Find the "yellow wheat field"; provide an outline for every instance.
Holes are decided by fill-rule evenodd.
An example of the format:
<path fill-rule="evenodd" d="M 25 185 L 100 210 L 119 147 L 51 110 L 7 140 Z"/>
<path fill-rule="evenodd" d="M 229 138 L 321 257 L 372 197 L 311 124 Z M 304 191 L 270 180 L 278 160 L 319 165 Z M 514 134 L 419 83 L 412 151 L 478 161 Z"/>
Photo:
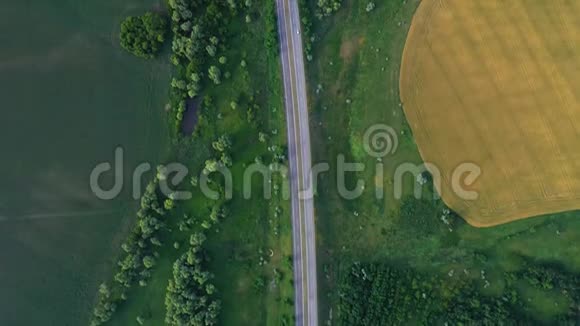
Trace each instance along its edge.
<path fill-rule="evenodd" d="M 423 0 L 413 20 L 405 49 L 401 71 L 400 90 L 405 112 L 424 160 L 437 166 L 444 177 L 439 190 L 444 201 L 474 226 L 491 226 L 532 216 L 580 208 L 580 0 Z M 455 167 L 464 162 L 473 162 L 481 167 L 482 174 L 469 189 L 480 193 L 476 200 L 464 200 L 452 192 L 450 178 Z"/>

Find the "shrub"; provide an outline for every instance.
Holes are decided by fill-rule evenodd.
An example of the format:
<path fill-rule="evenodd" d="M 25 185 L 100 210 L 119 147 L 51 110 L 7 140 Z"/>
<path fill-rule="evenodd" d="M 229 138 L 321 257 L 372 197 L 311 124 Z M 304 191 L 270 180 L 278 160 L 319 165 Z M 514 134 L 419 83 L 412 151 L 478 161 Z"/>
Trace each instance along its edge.
<path fill-rule="evenodd" d="M 167 28 L 167 24 L 165 20 L 161 15 L 149 12 L 141 16 L 133 16 L 126 18 L 121 25 L 120 42 L 123 48 L 136 56 L 148 59 L 153 58 L 159 52 L 164 41 Z"/>

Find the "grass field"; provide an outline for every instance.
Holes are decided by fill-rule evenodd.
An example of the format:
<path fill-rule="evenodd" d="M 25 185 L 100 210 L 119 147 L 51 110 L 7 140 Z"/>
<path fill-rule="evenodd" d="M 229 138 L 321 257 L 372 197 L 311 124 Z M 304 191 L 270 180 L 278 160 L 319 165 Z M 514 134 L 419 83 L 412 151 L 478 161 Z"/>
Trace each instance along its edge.
<path fill-rule="evenodd" d="M 228 27 L 231 32 L 228 38 L 228 50 L 223 54 L 227 59 L 227 64 L 219 67 L 224 71 L 231 72 L 231 78 L 225 80 L 219 85 L 208 85 L 202 96 L 214 98 L 211 110 L 202 113 L 196 136 L 178 140 L 173 159 L 187 165 L 191 175 L 199 175 L 212 151 L 210 143 L 225 133 L 232 138 L 233 180 L 233 199 L 226 204 L 230 212 L 229 216 L 211 229 L 205 246 L 210 260 L 206 269 L 215 276 L 212 281 L 218 289 L 218 297 L 222 302 L 219 325 L 279 325 L 293 320 L 293 292 L 291 255 L 292 255 L 289 203 L 276 193 L 269 201 L 263 198 L 262 180 L 257 176 L 253 179 L 252 198 L 246 199 L 242 197 L 244 167 L 254 163 L 259 155 L 267 164 L 272 159 L 268 147 L 272 145 L 286 145 L 286 136 L 279 59 L 278 55 L 270 55 L 265 45 L 266 14 L 269 7 L 263 1 L 254 1 L 251 23 L 245 23 L 239 14 Z M 163 326 L 165 317 L 165 294 L 175 260 L 187 250 L 189 238 L 194 228 L 180 232 L 178 225 L 186 214 L 198 222 L 206 218 L 215 202 L 205 197 L 198 188 L 190 188 L 189 182 L 185 182 L 193 193 L 193 199 L 183 202 L 177 202 L 177 208 L 170 215 L 169 228 L 172 232 L 165 231 L 159 236 L 164 245 L 159 252 L 159 258 L 151 278 L 146 287 L 134 286 L 128 294 L 128 300 L 122 304 L 108 325 L 134 325 L 137 316 L 144 317 L 147 324 Z M 255 112 L 257 124 L 247 122 L 248 99 L 253 95 L 260 108 Z M 267 133 L 267 140 L 264 144 L 258 141 L 260 131 Z M 232 110 L 230 103 L 235 100 L 239 103 L 238 109 Z M 181 243 L 180 249 L 173 249 L 173 242 Z M 279 176 L 274 183 L 281 183 Z M 243 59 L 247 64 L 241 65 Z"/>
<path fill-rule="evenodd" d="M 422 157 L 438 167 L 442 175 L 441 194 L 445 202 L 475 226 L 490 226 L 532 216 L 580 208 L 580 180 L 577 145 L 578 125 L 580 121 L 580 80 L 576 73 L 580 67 L 580 52 L 577 46 L 580 36 L 575 32 L 580 26 L 577 2 L 563 1 L 542 2 L 525 0 L 509 1 L 465 1 L 457 0 L 435 1 L 422 1 L 413 22 L 406 46 L 401 77 L 401 97 Z M 483 173 L 468 189 L 480 193 L 476 200 L 464 199 L 452 189 L 451 180 L 456 167 L 465 162 L 476 163 Z M 442 128 L 443 123 L 451 126 Z"/>
<path fill-rule="evenodd" d="M 2 262 L 0 269 L 0 325 L 82 325 L 87 323 L 99 277 L 108 272 L 117 253 L 120 237 L 135 207 L 128 186 L 115 202 L 104 202 L 97 199 L 89 190 L 89 175 L 96 163 L 112 160 L 115 147 L 121 145 L 125 150 L 125 171 L 131 171 L 136 164 L 143 161 L 158 162 L 164 155 L 168 140 L 163 111 L 168 87 L 169 65 L 163 61 L 147 62 L 136 60 L 119 49 L 117 37 L 122 17 L 157 6 L 162 1 L 32 1 L 0 3 L 0 26 L 4 32 L 0 37 L 0 84 L 2 92 L 0 145 L 3 149 L 0 209 L 0 258 Z"/>
<path fill-rule="evenodd" d="M 337 193 L 335 179 L 327 175 L 320 180 L 316 202 L 318 235 L 321 321 L 337 320 L 337 282 L 343 270 L 354 262 L 384 262 L 398 266 L 406 266 L 427 274 L 438 275 L 452 283 L 464 278 L 475 280 L 484 294 L 492 296 L 501 294 L 504 289 L 504 272 L 524 269 L 523 257 L 536 261 L 559 262 L 564 270 L 580 273 L 580 248 L 579 213 L 575 211 L 556 215 L 547 215 L 486 229 L 475 228 L 454 215 L 447 226 L 440 218 L 445 205 L 440 201 L 425 200 L 415 203 L 417 216 L 422 218 L 423 224 L 401 219 L 401 201 L 395 199 L 392 193 L 392 177 L 397 166 L 403 162 L 421 163 L 421 157 L 406 123 L 399 97 L 399 78 L 400 64 L 410 23 L 419 1 L 387 1 L 378 3 L 374 11 L 366 13 L 367 1 L 343 1 L 343 7 L 334 17 L 315 24 L 314 60 L 309 64 L 308 71 L 312 117 L 311 126 L 315 161 L 335 162 L 338 154 L 345 154 L 348 160 L 362 162 L 372 168 L 377 160 L 366 156 L 361 148 L 363 136 L 368 127 L 377 123 L 386 124 L 405 134 L 399 136 L 399 147 L 395 154 L 386 158 L 383 184 L 386 192 L 386 200 L 377 201 L 370 186 L 360 199 L 353 201 L 341 199 Z M 541 304 L 551 297 L 557 302 L 565 299 L 556 292 L 531 290 L 522 285 L 518 291 L 529 300 L 529 307 L 540 320 L 549 320 L 562 311 L 558 306 Z M 368 184 L 374 184 L 374 172 L 368 170 L 357 175 Z M 408 176 L 404 189 L 406 194 L 411 194 L 415 181 Z M 482 269 L 486 274 L 490 285 L 486 287 L 480 276 Z M 446 129 L 452 127 L 453 121 L 444 123 Z"/>

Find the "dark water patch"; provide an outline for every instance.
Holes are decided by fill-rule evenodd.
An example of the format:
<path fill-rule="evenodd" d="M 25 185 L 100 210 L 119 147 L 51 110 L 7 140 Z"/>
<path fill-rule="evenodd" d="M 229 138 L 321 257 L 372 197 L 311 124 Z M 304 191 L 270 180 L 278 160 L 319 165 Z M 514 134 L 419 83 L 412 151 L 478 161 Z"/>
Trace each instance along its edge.
<path fill-rule="evenodd" d="M 198 110 L 201 103 L 201 98 L 195 97 L 197 98 L 191 98 L 186 101 L 186 109 L 183 115 L 183 119 L 181 125 L 181 130 L 182 134 L 187 135 L 192 135 L 194 131 L 198 121 Z"/>

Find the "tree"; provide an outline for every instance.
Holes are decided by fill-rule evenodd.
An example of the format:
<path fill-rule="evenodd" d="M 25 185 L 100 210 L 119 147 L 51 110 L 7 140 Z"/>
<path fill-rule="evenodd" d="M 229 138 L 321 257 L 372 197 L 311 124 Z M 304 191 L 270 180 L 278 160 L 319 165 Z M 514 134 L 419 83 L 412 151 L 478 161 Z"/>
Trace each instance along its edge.
<path fill-rule="evenodd" d="M 93 314 L 93 319 L 90 325 L 99 325 L 104 323 L 108 321 L 116 310 L 117 307 L 115 303 L 111 302 L 108 298 L 106 299 L 100 298 L 99 301 L 94 309 Z"/>
<path fill-rule="evenodd" d="M 206 240 L 206 236 L 202 233 L 196 233 L 190 236 L 190 245 L 195 248 L 201 247 Z"/>
<path fill-rule="evenodd" d="M 167 169 L 165 166 L 161 165 L 160 164 L 157 168 L 157 175 L 156 175 L 158 180 L 166 180 L 167 178 Z"/>
<path fill-rule="evenodd" d="M 109 298 L 111 293 L 109 288 L 106 283 L 102 283 L 99 287 L 99 291 L 100 295 L 105 298 Z"/>
<path fill-rule="evenodd" d="M 212 65 L 209 69 L 208 71 L 209 75 L 209 77 L 216 85 L 221 83 L 221 72 L 219 68 L 215 66 Z"/>
<path fill-rule="evenodd" d="M 214 275 L 202 270 L 203 257 L 200 246 L 206 238 L 198 234 L 191 237 L 192 248 L 184 254 L 174 263 L 173 270 L 173 277 L 169 282 L 166 293 L 165 303 L 166 307 L 166 314 L 165 323 L 171 325 L 216 325 L 220 309 L 220 302 L 212 297 L 216 290 L 210 282 Z"/>
<path fill-rule="evenodd" d="M 221 135 L 217 140 L 212 143 L 212 147 L 216 150 L 220 152 L 224 152 L 230 149 L 232 145 L 231 140 L 228 135 Z"/>
<path fill-rule="evenodd" d="M 175 204 L 173 199 L 167 198 L 164 202 L 164 207 L 166 210 L 170 210 L 174 208 Z"/>
<path fill-rule="evenodd" d="M 197 176 L 195 175 L 193 175 L 190 180 L 190 184 L 194 187 L 197 187 L 199 181 Z"/>
<path fill-rule="evenodd" d="M 187 88 L 187 84 L 186 81 L 182 80 L 180 80 L 173 78 L 171 82 L 171 86 L 176 89 L 183 90 L 184 90 Z"/>
<path fill-rule="evenodd" d="M 167 24 L 165 18 L 158 14 L 149 12 L 141 16 L 131 16 L 126 18 L 121 25 L 120 42 L 123 48 L 136 56 L 148 59 L 155 57 L 160 50 L 165 39 L 165 35 L 167 30 Z"/>
<path fill-rule="evenodd" d="M 231 157 L 231 156 L 226 153 L 222 153 L 220 160 L 223 164 L 223 165 L 227 167 L 231 167 L 233 165 L 233 161 Z"/>
<path fill-rule="evenodd" d="M 150 269 L 151 268 L 155 265 L 155 259 L 153 257 L 149 256 L 145 256 L 143 259 L 143 264 L 146 268 Z"/>
<path fill-rule="evenodd" d="M 263 132 L 259 132 L 258 136 L 258 140 L 263 143 L 265 143 L 267 140 L 267 135 Z"/>
<path fill-rule="evenodd" d="M 203 174 L 207 175 L 213 172 L 219 171 L 218 170 L 222 166 L 221 162 L 212 159 L 205 161 L 205 167 L 202 172 Z"/>
<path fill-rule="evenodd" d="M 211 45 L 206 46 L 206 50 L 208 54 L 212 57 L 214 57 L 216 54 L 217 50 L 215 45 L 209 44 Z"/>
<path fill-rule="evenodd" d="M 161 241 L 156 237 L 151 237 L 150 240 L 151 244 L 152 244 L 156 246 L 161 247 L 162 245 Z"/>
<path fill-rule="evenodd" d="M 237 7 L 236 0 L 227 0 L 227 2 L 229 6 L 232 13 L 233 14 L 235 14 L 237 11 Z"/>
<path fill-rule="evenodd" d="M 317 4 L 318 8 L 318 12 L 317 15 L 320 19 L 324 16 L 329 16 L 333 13 L 339 10 L 341 6 L 341 0 L 318 0 Z"/>
<path fill-rule="evenodd" d="M 201 226 L 205 229 L 210 229 L 212 225 L 212 222 L 209 220 L 204 220 L 201 224 Z"/>
<path fill-rule="evenodd" d="M 185 32 L 189 32 L 191 29 L 192 25 L 190 21 L 188 21 L 186 22 L 182 24 L 181 24 L 180 28 Z"/>
<path fill-rule="evenodd" d="M 267 1 L 265 7 L 265 43 L 266 47 L 271 54 L 277 54 L 278 48 L 278 42 L 277 19 L 275 5 L 273 1 Z"/>

